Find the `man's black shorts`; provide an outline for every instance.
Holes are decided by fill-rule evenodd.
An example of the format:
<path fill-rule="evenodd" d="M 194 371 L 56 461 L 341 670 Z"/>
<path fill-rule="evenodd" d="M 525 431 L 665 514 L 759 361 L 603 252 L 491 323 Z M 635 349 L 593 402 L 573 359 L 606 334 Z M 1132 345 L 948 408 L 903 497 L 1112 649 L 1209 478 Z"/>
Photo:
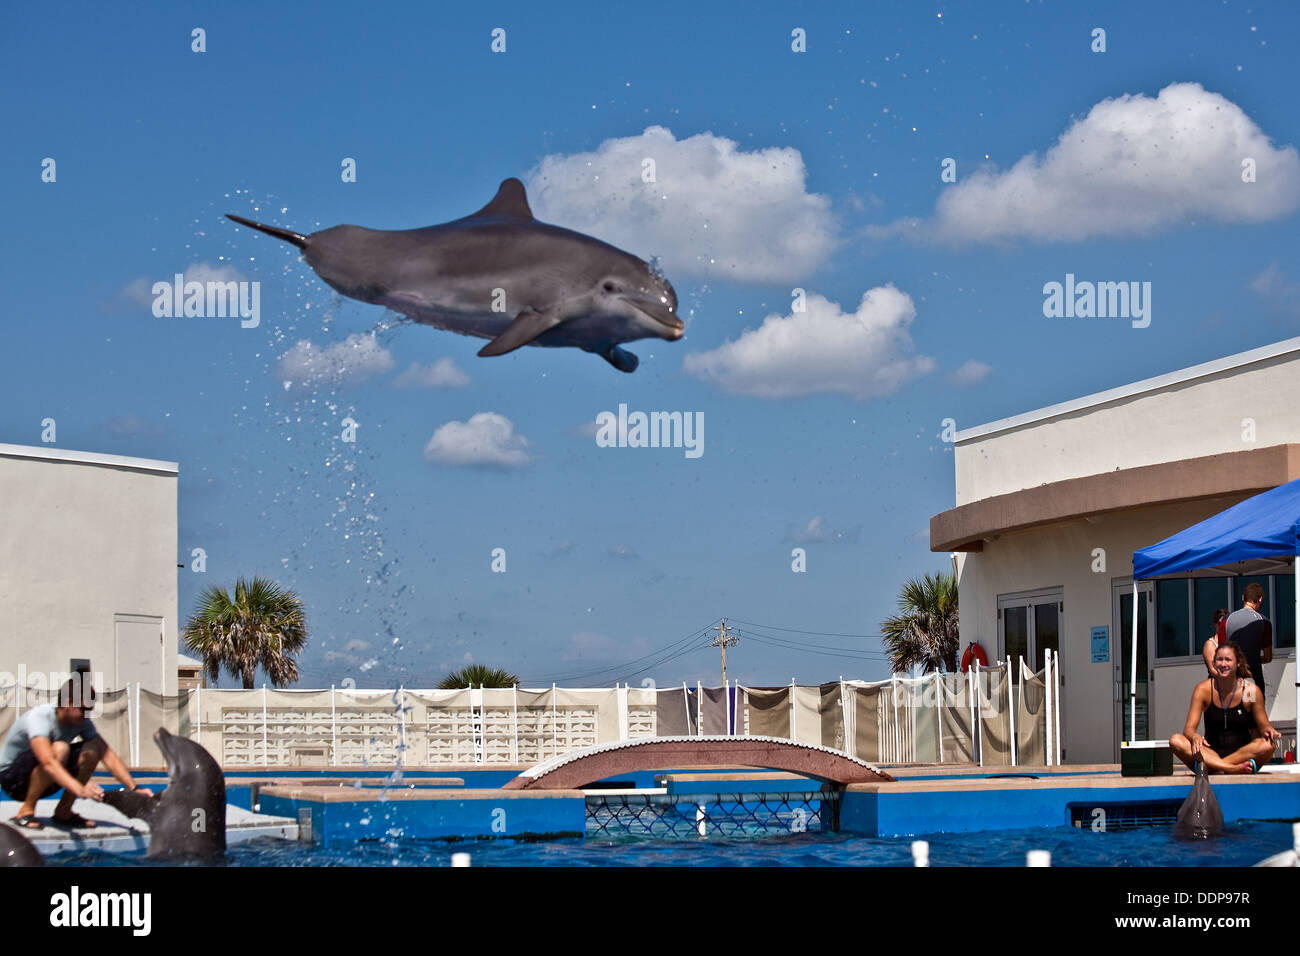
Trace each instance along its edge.
<path fill-rule="evenodd" d="M 30 748 L 17 757 L 13 763 L 0 772 L 0 788 L 11 798 L 20 802 L 26 800 L 31 774 L 39 764 L 34 753 Z M 75 775 L 75 769 L 78 758 L 85 741 L 78 741 L 70 746 L 69 754 L 64 763 L 64 768 Z M 62 789 L 62 785 L 54 782 L 38 799 L 50 796 Z"/>

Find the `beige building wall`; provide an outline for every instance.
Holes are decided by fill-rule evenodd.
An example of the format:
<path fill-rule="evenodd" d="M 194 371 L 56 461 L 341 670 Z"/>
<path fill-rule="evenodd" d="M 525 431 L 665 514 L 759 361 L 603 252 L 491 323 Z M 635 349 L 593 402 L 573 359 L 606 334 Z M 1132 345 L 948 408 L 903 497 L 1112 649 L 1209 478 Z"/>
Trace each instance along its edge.
<path fill-rule="evenodd" d="M 960 506 L 1045 485 L 1132 468 L 1300 442 L 1300 342 L 1298 338 L 957 433 L 955 446 L 956 504 Z M 1064 607 L 1060 620 L 1063 744 L 1067 763 L 1117 761 L 1116 695 L 1128 691 L 1118 686 L 1113 584 L 1122 581 L 1131 592 L 1132 554 L 1249 497 L 1244 494 L 1136 508 L 983 536 L 982 549 L 958 554 L 961 642 L 979 640 L 991 654 L 998 654 L 998 597 L 1040 589 L 1061 588 Z M 1152 659 L 1150 737 L 1165 738 L 1183 728 L 1193 684 L 1206 675 L 1200 659 Z M 1265 670 L 1270 718 L 1294 722 L 1295 650 L 1287 648 Z M 1091 628 L 1109 627 L 1109 661 L 1092 663 Z M 1193 621 L 1198 647 L 1209 634 L 1209 622 Z M 1094 571 L 1098 548 L 1105 552 L 1105 571 Z M 996 513 L 1013 514 L 1014 499 L 1006 499 Z"/>
<path fill-rule="evenodd" d="M 1115 696 L 1129 690 L 1118 686 L 1121 676 L 1116 659 L 1120 646 L 1113 609 L 1113 584 L 1120 583 L 1131 593 L 1132 552 L 1163 539 L 1240 501 L 1242 497 L 1229 497 L 1102 516 L 1096 523 L 1084 520 L 999 536 L 979 553 L 959 555 L 960 626 L 962 646 L 977 639 L 992 656 L 1004 656 L 998 642 L 998 596 L 1061 587 L 1064 609 L 1059 618 L 1062 689 L 1063 758 L 1070 763 L 1117 762 L 1117 743 L 1121 736 Z M 1193 685 L 1207 675 L 1199 658 L 1153 659 L 1149 687 L 1151 739 L 1163 739 L 1183 729 Z M 1265 669 L 1268 711 L 1276 719 L 1294 719 L 1293 662 L 1283 651 Z M 1108 661 L 1094 664 L 1091 658 L 1091 628 L 1099 626 L 1109 627 Z M 1197 647 L 1210 635 L 1209 622 L 1193 621 Z M 1105 571 L 1094 571 L 1094 548 L 1105 550 Z"/>
<path fill-rule="evenodd" d="M 1300 337 L 1270 346 L 957 433 L 955 446 L 956 504 L 960 504 L 1063 480 L 1127 468 L 1290 443 L 1300 443 Z M 1254 422 L 1254 441 L 1243 441 L 1244 418 Z M 1251 356 L 1278 352 L 1260 361 Z"/>
<path fill-rule="evenodd" d="M 144 689 L 171 695 L 177 692 L 177 464 L 40 447 L 0 445 L 0 671 L 32 674 L 68 671 L 70 659 L 89 659 L 91 673 L 102 673 L 108 690 L 138 679 Z"/>

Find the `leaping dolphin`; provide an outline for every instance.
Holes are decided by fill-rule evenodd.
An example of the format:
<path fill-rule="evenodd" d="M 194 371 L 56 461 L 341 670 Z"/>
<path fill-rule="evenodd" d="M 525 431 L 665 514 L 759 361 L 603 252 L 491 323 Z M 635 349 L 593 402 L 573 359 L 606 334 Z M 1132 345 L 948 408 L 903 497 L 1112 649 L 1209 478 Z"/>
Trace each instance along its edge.
<path fill-rule="evenodd" d="M 684 335 L 684 322 L 676 315 L 677 297 L 670 283 L 643 260 L 592 237 L 534 219 L 521 180 L 505 179 L 491 202 L 468 217 L 420 229 L 387 231 L 344 224 L 306 235 L 231 215 L 227 218 L 298 246 L 307 262 L 326 283 L 347 297 L 384 306 L 435 328 L 492 340 L 477 353 L 481 356 L 501 355 L 525 345 L 578 348 L 600 355 L 622 372 L 634 372 L 640 360 L 619 344 L 653 336 L 673 342 Z"/>

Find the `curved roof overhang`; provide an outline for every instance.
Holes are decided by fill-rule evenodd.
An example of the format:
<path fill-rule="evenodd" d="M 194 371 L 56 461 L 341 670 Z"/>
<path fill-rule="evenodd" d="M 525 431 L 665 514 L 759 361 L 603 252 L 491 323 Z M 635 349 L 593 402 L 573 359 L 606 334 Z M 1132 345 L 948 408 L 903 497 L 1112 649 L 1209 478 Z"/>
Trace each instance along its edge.
<path fill-rule="evenodd" d="M 1286 444 L 1137 467 L 1045 484 L 1037 487 L 977 500 L 931 517 L 930 525 L 931 550 L 979 552 L 988 539 L 1009 532 L 1134 509 L 1232 495 L 1252 495 L 1300 477 L 1300 444 Z"/>

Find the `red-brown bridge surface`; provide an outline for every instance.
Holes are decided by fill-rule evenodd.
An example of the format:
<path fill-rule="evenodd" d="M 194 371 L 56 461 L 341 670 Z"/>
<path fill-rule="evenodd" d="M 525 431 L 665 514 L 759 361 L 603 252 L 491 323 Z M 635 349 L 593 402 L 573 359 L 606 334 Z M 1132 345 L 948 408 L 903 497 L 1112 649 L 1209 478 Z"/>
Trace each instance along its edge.
<path fill-rule="evenodd" d="M 892 776 L 860 760 L 827 748 L 775 738 L 746 736 L 710 737 L 651 738 L 607 744 L 563 755 L 533 767 L 504 785 L 505 790 L 536 789 L 576 789 L 602 779 L 635 771 L 661 771 L 690 769 L 747 767 L 784 771 L 839 785 L 868 782 L 893 781 Z"/>

